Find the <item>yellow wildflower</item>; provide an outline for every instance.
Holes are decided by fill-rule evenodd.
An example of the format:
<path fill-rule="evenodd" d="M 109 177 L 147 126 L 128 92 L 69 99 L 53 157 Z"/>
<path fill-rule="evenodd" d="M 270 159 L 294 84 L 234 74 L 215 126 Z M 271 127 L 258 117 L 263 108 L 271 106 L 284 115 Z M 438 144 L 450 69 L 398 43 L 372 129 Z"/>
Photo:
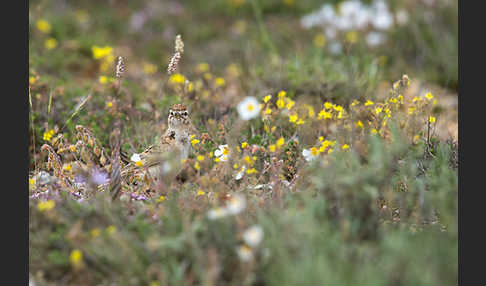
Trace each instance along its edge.
<path fill-rule="evenodd" d="M 43 19 L 39 19 L 36 23 L 36 25 L 37 29 L 44 33 L 49 33 L 51 30 L 51 26 L 47 21 Z"/>
<path fill-rule="evenodd" d="M 198 161 L 203 161 L 205 157 L 202 155 L 198 155 L 197 158 Z"/>
<path fill-rule="evenodd" d="M 395 104 L 399 101 L 395 98 L 391 98 L 389 101 L 392 103 L 396 103 Z"/>
<path fill-rule="evenodd" d="M 335 105 L 334 103 L 333 108 L 333 109 L 339 112 L 341 112 L 343 110 L 342 106 L 338 105 Z"/>
<path fill-rule="evenodd" d="M 200 73 L 207 72 L 209 69 L 209 64 L 204 62 L 200 63 L 197 66 L 197 71 L 202 72 Z"/>
<path fill-rule="evenodd" d="M 332 118 L 332 117 L 331 113 L 326 111 L 324 109 L 320 111 L 318 115 L 318 119 L 320 120 L 321 119 L 328 119 Z"/>
<path fill-rule="evenodd" d="M 358 40 L 358 33 L 355 31 L 350 31 L 346 33 L 345 38 L 346 36 L 346 41 L 351 44 L 353 44 L 357 42 Z"/>
<path fill-rule="evenodd" d="M 194 146 L 200 142 L 200 140 L 198 139 L 192 139 L 191 142 L 192 146 Z"/>
<path fill-rule="evenodd" d="M 102 47 L 96 46 L 92 46 L 92 51 L 94 59 L 99 59 L 112 55 L 112 47 L 108 46 Z"/>
<path fill-rule="evenodd" d="M 197 196 L 201 196 L 205 195 L 205 192 L 201 190 L 198 190 L 197 192 Z"/>
<path fill-rule="evenodd" d="M 326 44 L 326 38 L 324 34 L 320 33 L 315 36 L 313 40 L 314 45 L 320 48 L 324 47 Z"/>
<path fill-rule="evenodd" d="M 268 107 L 264 110 L 264 114 L 266 115 L 270 115 L 272 112 L 272 110 Z"/>
<path fill-rule="evenodd" d="M 285 141 L 286 140 L 282 137 L 281 137 L 277 140 L 276 144 L 279 149 L 282 145 L 284 145 Z"/>
<path fill-rule="evenodd" d="M 225 79 L 221 77 L 217 77 L 215 80 L 216 87 L 217 86 L 219 86 L 220 87 L 225 85 Z"/>
<path fill-rule="evenodd" d="M 68 172 L 72 170 L 72 168 L 70 164 L 66 164 L 63 168 L 63 170 Z"/>
<path fill-rule="evenodd" d="M 278 98 L 280 99 L 283 99 L 286 95 L 286 91 L 282 91 L 284 90 L 280 91 L 278 94 Z"/>
<path fill-rule="evenodd" d="M 398 99 L 402 105 L 403 103 L 403 95 L 400 94 L 398 97 Z"/>
<path fill-rule="evenodd" d="M 245 172 L 248 174 L 258 173 L 256 172 L 258 171 L 254 168 L 250 168 L 252 169 L 249 169 Z"/>
<path fill-rule="evenodd" d="M 298 117 L 298 115 L 296 114 L 292 115 L 289 115 L 289 122 L 292 122 L 293 123 L 297 121 Z"/>
<path fill-rule="evenodd" d="M 112 108 L 113 106 L 113 102 L 112 101 L 108 101 L 106 104 L 107 109 L 108 108 Z"/>
<path fill-rule="evenodd" d="M 116 227 L 113 225 L 111 225 L 106 228 L 106 232 L 111 235 L 112 233 L 113 235 L 116 231 Z"/>
<path fill-rule="evenodd" d="M 264 99 L 264 103 L 267 103 L 270 99 L 271 101 L 272 95 L 268 94 L 270 95 L 265 96 Z"/>
<path fill-rule="evenodd" d="M 308 111 L 308 115 L 311 119 L 312 118 L 315 116 L 315 112 L 313 107 L 311 106 L 307 106 Z"/>
<path fill-rule="evenodd" d="M 333 104 L 329 102 L 325 102 L 324 104 L 324 108 L 327 109 L 331 109 L 333 106 Z"/>
<path fill-rule="evenodd" d="M 365 104 L 363 105 L 368 106 L 374 105 L 374 102 L 370 100 L 367 100 Z"/>
<path fill-rule="evenodd" d="M 270 152 L 275 152 L 276 148 L 277 147 L 273 144 L 270 144 L 272 145 L 268 145 L 270 146 L 268 147 Z"/>
<path fill-rule="evenodd" d="M 78 249 L 74 249 L 76 250 L 71 251 L 70 258 L 69 256 L 70 263 L 71 263 L 73 267 L 77 268 L 81 266 L 82 264 L 83 259 L 83 255 L 81 251 Z"/>
<path fill-rule="evenodd" d="M 104 84 L 108 83 L 108 77 L 106 76 L 100 76 L 99 79 L 99 83 Z"/>
<path fill-rule="evenodd" d="M 300 118 L 296 123 L 297 125 L 301 125 L 305 123 L 305 121 Z"/>
<path fill-rule="evenodd" d="M 416 109 L 415 107 L 409 107 L 408 110 L 408 114 L 410 115 L 414 113 Z"/>
<path fill-rule="evenodd" d="M 371 131 L 372 134 L 376 134 L 379 132 L 374 128 L 372 128 Z"/>
<path fill-rule="evenodd" d="M 375 112 L 376 114 L 380 114 L 382 112 L 383 108 L 379 107 L 377 107 L 376 109 L 375 107 Z"/>
<path fill-rule="evenodd" d="M 428 100 L 430 100 L 434 98 L 435 97 L 431 94 L 433 93 L 428 92 L 425 94 L 425 98 Z"/>
<path fill-rule="evenodd" d="M 142 160 L 137 161 L 135 164 L 137 164 L 135 165 L 139 167 L 143 166 L 143 164 Z"/>
<path fill-rule="evenodd" d="M 160 202 L 162 202 L 166 199 L 165 196 L 161 195 L 158 199 L 157 201 Z"/>
<path fill-rule="evenodd" d="M 429 123 L 433 123 L 436 122 L 436 118 L 433 116 L 429 116 L 429 120 L 428 118 Z"/>
<path fill-rule="evenodd" d="M 211 73 L 207 72 L 203 74 L 204 79 L 207 79 L 205 80 L 210 81 L 213 77 L 213 75 Z"/>
<path fill-rule="evenodd" d="M 285 101 L 283 99 L 279 98 L 276 102 L 277 107 L 280 109 L 284 108 L 285 106 Z"/>
<path fill-rule="evenodd" d="M 185 82 L 185 78 L 182 74 L 178 73 L 174 73 L 176 74 L 171 75 L 169 79 L 170 82 L 174 84 L 183 84 Z"/>
<path fill-rule="evenodd" d="M 29 79 L 29 84 L 34 84 L 36 81 L 36 77 L 32 76 L 30 76 Z"/>
<path fill-rule="evenodd" d="M 95 238 L 100 235 L 100 230 L 97 228 L 95 228 L 91 230 L 91 235 L 94 239 Z"/>
<path fill-rule="evenodd" d="M 40 201 L 37 205 L 37 209 L 41 212 L 48 211 L 54 208 L 55 204 L 56 203 L 52 200 L 47 200 L 49 201 Z"/>
<path fill-rule="evenodd" d="M 200 170 L 200 165 L 198 161 L 194 164 L 194 168 L 197 170 Z"/>
<path fill-rule="evenodd" d="M 289 111 L 295 104 L 295 101 L 291 100 L 292 99 L 287 99 L 287 104 L 286 106 Z"/>
<path fill-rule="evenodd" d="M 249 145 L 246 141 L 241 143 L 241 148 L 245 148 L 249 147 Z"/>
<path fill-rule="evenodd" d="M 157 72 L 157 66 L 151 63 L 144 63 L 143 65 L 143 69 L 145 74 L 149 75 L 153 74 Z"/>
<path fill-rule="evenodd" d="M 45 48 L 49 50 L 54 49 L 57 45 L 58 44 L 56 39 L 54 38 L 48 38 L 44 43 Z"/>
<path fill-rule="evenodd" d="M 362 122 L 360 121 L 362 120 L 358 120 L 355 124 L 357 126 L 355 127 L 364 128 L 364 126 Z"/>
<path fill-rule="evenodd" d="M 43 136 L 43 140 L 46 141 L 50 141 L 55 132 L 55 131 L 51 129 L 51 130 L 46 131 L 48 132 L 44 132 Z"/>
<path fill-rule="evenodd" d="M 341 146 L 341 149 L 344 150 L 349 149 L 350 146 L 347 144 L 345 144 Z"/>

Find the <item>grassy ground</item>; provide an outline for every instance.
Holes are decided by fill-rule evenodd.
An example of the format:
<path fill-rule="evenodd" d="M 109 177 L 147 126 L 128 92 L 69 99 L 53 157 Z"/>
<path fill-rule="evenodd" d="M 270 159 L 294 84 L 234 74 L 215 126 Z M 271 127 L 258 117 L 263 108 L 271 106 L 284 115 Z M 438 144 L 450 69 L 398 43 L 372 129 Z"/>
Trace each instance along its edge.
<path fill-rule="evenodd" d="M 388 39 L 375 47 L 368 43 L 369 28 L 344 30 L 332 38 L 321 25 L 306 29 L 300 20 L 321 8 L 321 1 L 303 0 L 218 0 L 206 1 L 29 1 L 30 168 L 29 173 L 29 272 L 36 285 L 362 285 L 453 285 L 457 284 L 457 156 L 457 3 L 453 1 L 387 1 L 396 24 L 383 32 Z M 157 142 L 167 126 L 168 107 L 181 102 L 189 106 L 191 119 L 199 132 L 192 139 L 193 151 L 183 165 L 183 178 L 161 181 L 143 180 L 137 185 L 122 185 L 122 195 L 113 203 L 108 190 L 97 186 L 111 178 L 115 122 L 121 122 L 121 149 L 130 156 Z M 175 37 L 180 33 L 185 47 L 175 73 L 167 75 L 167 66 L 174 53 Z M 123 56 L 126 69 L 120 81 L 115 78 L 116 57 Z M 236 107 L 250 96 L 257 101 L 241 114 Z M 398 11 L 408 11 L 407 23 L 397 24 Z M 343 1 L 330 1 L 344 15 Z M 242 118 L 256 110 L 250 121 Z"/>

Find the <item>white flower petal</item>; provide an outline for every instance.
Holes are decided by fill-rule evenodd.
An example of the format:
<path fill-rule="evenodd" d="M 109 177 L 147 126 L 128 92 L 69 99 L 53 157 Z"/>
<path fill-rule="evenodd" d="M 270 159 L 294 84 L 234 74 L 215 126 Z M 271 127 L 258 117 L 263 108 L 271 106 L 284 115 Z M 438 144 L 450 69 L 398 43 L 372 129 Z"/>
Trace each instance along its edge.
<path fill-rule="evenodd" d="M 130 160 L 134 162 L 142 161 L 141 160 L 141 158 L 139 154 L 135 153 L 131 156 Z"/>
<path fill-rule="evenodd" d="M 249 96 L 242 100 L 237 106 L 237 110 L 239 115 L 241 119 L 246 120 L 252 119 L 253 118 L 258 117 L 258 116 L 260 112 L 260 105 L 256 98 L 252 96 Z"/>
<path fill-rule="evenodd" d="M 263 230 L 261 226 L 256 225 L 247 229 L 243 234 L 243 239 L 247 245 L 252 246 L 250 247 L 255 247 L 259 245 L 263 238 Z"/>

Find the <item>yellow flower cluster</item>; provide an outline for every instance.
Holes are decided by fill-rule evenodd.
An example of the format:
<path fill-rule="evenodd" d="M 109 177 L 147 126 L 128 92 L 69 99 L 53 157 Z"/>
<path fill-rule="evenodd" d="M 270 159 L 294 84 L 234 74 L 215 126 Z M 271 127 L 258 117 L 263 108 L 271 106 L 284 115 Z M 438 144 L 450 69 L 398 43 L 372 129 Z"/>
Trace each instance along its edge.
<path fill-rule="evenodd" d="M 101 60 L 100 69 L 100 70 L 104 72 L 108 70 L 113 64 L 115 59 L 115 57 L 113 54 L 113 48 L 110 46 L 106 46 L 102 47 L 98 46 L 94 45 L 96 46 L 92 46 L 92 51 L 93 57 L 94 59 Z"/>
<path fill-rule="evenodd" d="M 341 119 L 344 117 L 345 113 L 344 109 L 342 106 L 334 104 L 329 102 L 325 102 L 323 105 L 324 107 L 318 114 L 317 119 L 319 120 L 332 119 Z"/>
<path fill-rule="evenodd" d="M 55 133 L 56 132 L 52 129 L 50 130 L 49 130 L 45 132 L 44 132 L 43 136 L 43 140 L 46 141 L 48 141 L 49 142 L 52 138 Z"/>

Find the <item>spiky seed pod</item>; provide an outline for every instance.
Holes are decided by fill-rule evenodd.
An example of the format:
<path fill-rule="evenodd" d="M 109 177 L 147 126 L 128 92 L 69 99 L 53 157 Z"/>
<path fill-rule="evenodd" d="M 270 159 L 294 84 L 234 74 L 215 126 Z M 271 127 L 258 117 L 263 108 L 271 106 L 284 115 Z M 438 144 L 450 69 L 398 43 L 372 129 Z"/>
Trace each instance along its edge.
<path fill-rule="evenodd" d="M 117 79 L 121 79 L 125 71 L 125 67 L 123 57 L 119 56 L 116 68 L 116 77 Z"/>

